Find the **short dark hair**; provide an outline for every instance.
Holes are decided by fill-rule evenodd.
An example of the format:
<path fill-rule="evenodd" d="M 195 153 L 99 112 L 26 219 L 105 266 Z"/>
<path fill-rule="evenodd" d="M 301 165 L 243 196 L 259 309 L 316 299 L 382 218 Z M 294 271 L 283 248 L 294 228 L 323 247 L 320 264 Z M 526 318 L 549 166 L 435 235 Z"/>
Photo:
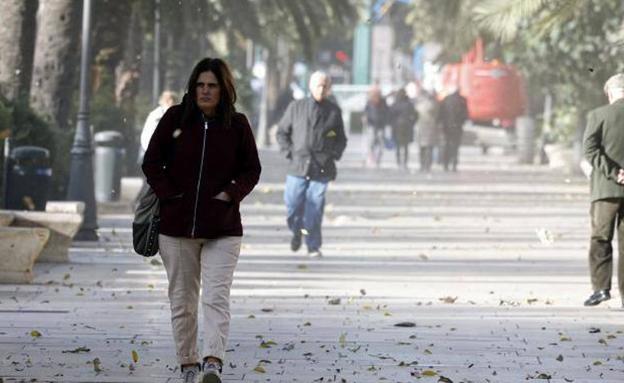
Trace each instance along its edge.
<path fill-rule="evenodd" d="M 220 87 L 220 99 L 217 108 L 217 118 L 221 119 L 226 127 L 230 126 L 233 115 L 236 111 L 235 105 L 237 97 L 232 73 L 226 62 L 219 58 L 211 58 L 207 57 L 199 61 L 193 69 L 187 83 L 187 91 L 183 119 L 184 123 L 190 122 L 199 112 L 199 108 L 196 103 L 196 90 L 198 78 L 202 72 L 212 72 L 216 77 Z"/>

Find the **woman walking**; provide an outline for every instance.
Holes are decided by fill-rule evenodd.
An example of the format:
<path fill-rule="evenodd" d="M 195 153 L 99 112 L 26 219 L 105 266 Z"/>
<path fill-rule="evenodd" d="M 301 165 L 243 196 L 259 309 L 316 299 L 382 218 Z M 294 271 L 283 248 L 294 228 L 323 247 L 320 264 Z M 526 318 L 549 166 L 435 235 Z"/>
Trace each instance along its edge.
<path fill-rule="evenodd" d="M 414 135 L 414 125 L 418 119 L 418 113 L 411 101 L 408 97 L 404 89 L 397 90 L 395 101 L 390 108 L 391 123 L 393 138 L 396 144 L 396 154 L 397 166 L 401 169 L 408 170 L 409 153 L 408 146 L 413 141 Z"/>
<path fill-rule="evenodd" d="M 235 110 L 236 92 L 231 72 L 226 63 L 219 58 L 204 58 L 194 68 L 187 83 L 187 91 L 181 104 L 171 107 L 161 119 L 145 154 L 143 168 L 147 181 L 159 198 L 161 219 L 159 241 L 161 254 L 169 283 L 168 291 L 174 340 L 184 382 L 196 382 L 201 375 L 201 383 L 219 383 L 224 359 L 230 320 L 229 298 L 234 270 L 239 256 L 243 231 L 238 204 L 257 184 L 261 169 L 254 137 L 246 117 Z M 203 349 L 200 357 L 197 349 L 199 292 L 203 315 Z"/>

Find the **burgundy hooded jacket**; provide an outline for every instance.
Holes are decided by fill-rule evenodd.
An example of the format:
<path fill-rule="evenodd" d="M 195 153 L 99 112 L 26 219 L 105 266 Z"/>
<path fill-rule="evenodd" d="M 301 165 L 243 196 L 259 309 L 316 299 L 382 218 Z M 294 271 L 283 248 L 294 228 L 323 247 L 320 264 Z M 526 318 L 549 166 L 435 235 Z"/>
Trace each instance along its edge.
<path fill-rule="evenodd" d="M 161 202 L 160 211 L 160 233 L 169 236 L 191 238 L 216 238 L 224 236 L 242 236 L 243 233 L 239 209 L 239 204 L 244 197 L 249 194 L 258 182 L 261 171 L 261 167 L 253 134 L 247 119 L 243 114 L 234 112 L 230 126 L 226 127 L 220 119 L 205 120 L 200 112 L 187 126 L 182 126 L 183 105 L 170 107 L 160 121 L 151 139 L 144 157 L 142 168 L 150 185 Z M 213 198 L 222 191 L 226 192 L 233 201 L 227 202 Z"/>

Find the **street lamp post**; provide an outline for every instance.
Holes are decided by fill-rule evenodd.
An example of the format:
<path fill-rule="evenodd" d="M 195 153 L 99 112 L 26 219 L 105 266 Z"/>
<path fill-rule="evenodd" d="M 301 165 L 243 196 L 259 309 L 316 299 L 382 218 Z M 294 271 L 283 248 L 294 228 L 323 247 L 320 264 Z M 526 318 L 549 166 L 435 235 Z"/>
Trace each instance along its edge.
<path fill-rule="evenodd" d="M 160 26 L 161 22 L 160 17 L 160 0 L 155 0 L 154 17 L 154 57 L 153 80 L 152 105 L 158 105 L 158 101 L 160 90 Z"/>
<path fill-rule="evenodd" d="M 77 125 L 71 152 L 71 164 L 67 200 L 81 201 L 85 203 L 84 219 L 81 228 L 74 238 L 87 241 L 99 240 L 96 231 L 97 227 L 96 208 L 94 189 L 93 166 L 93 152 L 89 120 L 90 44 L 89 38 L 90 32 L 92 0 L 83 0 L 82 37 L 80 77 L 80 104 L 77 119 Z"/>

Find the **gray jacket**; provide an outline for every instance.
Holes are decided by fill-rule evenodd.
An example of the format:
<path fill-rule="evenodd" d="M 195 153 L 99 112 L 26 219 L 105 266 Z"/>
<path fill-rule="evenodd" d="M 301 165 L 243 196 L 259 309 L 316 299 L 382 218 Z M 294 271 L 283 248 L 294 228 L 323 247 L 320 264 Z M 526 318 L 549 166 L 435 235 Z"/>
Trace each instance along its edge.
<path fill-rule="evenodd" d="M 344 127 L 340 108 L 330 101 L 324 100 L 320 103 L 311 98 L 306 98 L 291 103 L 279 123 L 276 137 L 281 150 L 290 161 L 288 174 L 296 176 L 308 176 L 312 179 L 327 179 L 332 180 L 336 178 L 336 172 L 335 161 L 340 159 L 346 146 L 347 141 L 344 131 Z"/>

